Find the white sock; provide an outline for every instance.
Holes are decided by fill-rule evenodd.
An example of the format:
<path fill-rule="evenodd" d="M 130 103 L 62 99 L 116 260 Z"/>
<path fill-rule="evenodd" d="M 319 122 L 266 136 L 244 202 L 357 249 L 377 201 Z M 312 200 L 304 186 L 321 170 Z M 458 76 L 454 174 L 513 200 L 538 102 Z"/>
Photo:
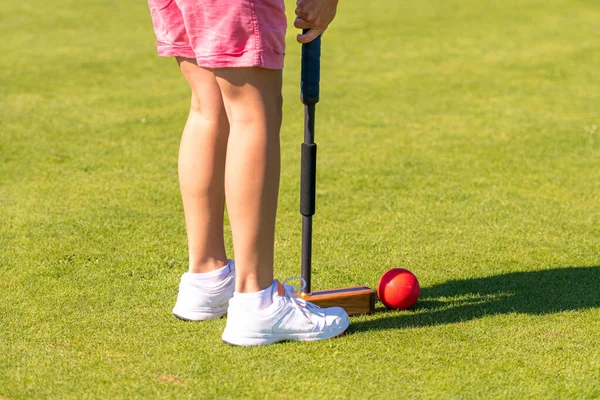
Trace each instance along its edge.
<path fill-rule="evenodd" d="M 230 271 L 231 271 L 230 266 L 230 261 L 223 267 L 219 269 L 212 271 L 204 273 L 198 273 L 186 272 L 186 273 L 191 281 L 202 282 L 203 284 L 208 283 L 215 282 L 219 282 L 229 275 Z"/>
<path fill-rule="evenodd" d="M 268 308 L 273 302 L 273 292 L 276 291 L 276 281 L 274 281 L 272 285 L 267 288 L 263 290 L 258 292 L 244 293 L 234 292 L 234 296 L 238 299 L 243 300 L 248 309 L 261 310 Z"/>

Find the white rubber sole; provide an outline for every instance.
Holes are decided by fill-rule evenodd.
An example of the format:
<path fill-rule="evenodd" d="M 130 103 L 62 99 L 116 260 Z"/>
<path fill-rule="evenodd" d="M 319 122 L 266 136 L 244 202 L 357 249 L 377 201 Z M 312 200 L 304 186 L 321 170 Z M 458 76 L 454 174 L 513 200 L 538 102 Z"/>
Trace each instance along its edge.
<path fill-rule="evenodd" d="M 248 333 L 232 332 L 225 329 L 222 336 L 222 341 L 228 344 L 238 346 L 251 346 L 266 345 L 284 341 L 296 341 L 309 342 L 330 339 L 341 335 L 348 329 L 350 322 L 347 316 L 344 321 L 335 329 L 320 332 L 300 333 L 281 333 L 277 334 L 267 333 Z"/>
<path fill-rule="evenodd" d="M 212 309 L 209 311 L 194 311 L 186 310 L 175 307 L 172 312 L 173 315 L 178 318 L 185 321 L 199 321 L 215 319 L 223 317 L 227 314 L 227 306 Z"/>

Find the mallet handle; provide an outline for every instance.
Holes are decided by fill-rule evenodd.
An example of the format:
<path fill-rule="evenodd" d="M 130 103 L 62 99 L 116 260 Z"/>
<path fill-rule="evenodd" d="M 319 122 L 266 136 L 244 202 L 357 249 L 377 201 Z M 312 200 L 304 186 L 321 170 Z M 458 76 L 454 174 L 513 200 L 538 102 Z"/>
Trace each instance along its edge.
<path fill-rule="evenodd" d="M 316 104 L 319 100 L 320 68 L 321 44 L 321 36 L 308 43 L 302 44 L 301 78 L 301 99 L 304 104 Z M 302 32 L 306 33 L 307 29 Z"/>

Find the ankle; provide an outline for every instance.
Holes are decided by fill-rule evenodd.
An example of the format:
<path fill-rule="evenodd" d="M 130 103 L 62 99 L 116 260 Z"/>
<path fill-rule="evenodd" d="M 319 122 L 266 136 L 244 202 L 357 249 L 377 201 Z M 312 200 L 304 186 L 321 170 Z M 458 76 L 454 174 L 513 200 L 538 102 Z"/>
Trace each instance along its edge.
<path fill-rule="evenodd" d="M 251 269 L 240 267 L 240 264 L 237 264 L 236 273 L 236 284 L 235 291 L 239 293 L 253 293 L 265 290 L 273 285 L 274 280 L 272 270 L 261 270 L 259 267 L 257 273 L 253 273 Z"/>
<path fill-rule="evenodd" d="M 211 258 L 199 260 L 195 260 L 190 257 L 190 262 L 188 272 L 196 274 L 210 272 L 218 270 L 222 268 L 228 264 L 227 257 L 223 258 Z"/>
<path fill-rule="evenodd" d="M 236 276 L 236 284 L 235 293 L 254 293 L 263 291 L 268 288 L 272 286 L 273 282 L 272 280 L 268 283 L 261 283 L 254 279 L 247 279 L 239 278 L 238 280 Z"/>

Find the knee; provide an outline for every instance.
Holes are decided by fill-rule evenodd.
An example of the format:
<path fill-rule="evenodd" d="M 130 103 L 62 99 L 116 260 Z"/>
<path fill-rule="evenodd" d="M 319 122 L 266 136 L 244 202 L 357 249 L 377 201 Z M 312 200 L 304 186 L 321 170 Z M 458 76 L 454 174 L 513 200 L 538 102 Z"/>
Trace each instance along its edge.
<path fill-rule="evenodd" d="M 243 97 L 239 101 L 230 103 L 229 108 L 228 115 L 230 123 L 249 124 L 266 124 L 270 126 L 280 126 L 282 118 L 283 96 L 279 93 L 263 93 L 263 96 L 255 96 Z"/>
<path fill-rule="evenodd" d="M 283 101 L 282 94 L 282 78 L 280 70 L 271 70 L 260 68 L 224 68 L 215 70 L 215 75 L 219 84 L 226 107 L 230 123 L 235 124 L 266 124 L 271 127 L 275 125 L 279 126 L 281 122 Z"/>
<path fill-rule="evenodd" d="M 227 115 L 223 103 L 221 99 L 213 99 L 216 101 L 211 101 L 197 94 L 193 93 L 191 98 L 190 109 L 190 113 L 192 113 L 201 116 L 205 120 L 217 123 L 227 122 Z"/>

